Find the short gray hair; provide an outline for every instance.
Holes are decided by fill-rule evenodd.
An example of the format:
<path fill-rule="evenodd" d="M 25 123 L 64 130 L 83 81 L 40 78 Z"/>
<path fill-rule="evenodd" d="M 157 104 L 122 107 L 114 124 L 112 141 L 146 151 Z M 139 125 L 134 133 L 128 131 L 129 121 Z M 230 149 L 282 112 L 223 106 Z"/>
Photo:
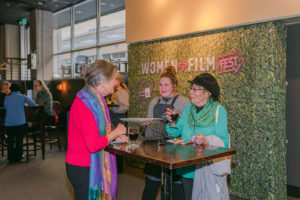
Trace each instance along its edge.
<path fill-rule="evenodd" d="M 98 86 L 99 85 L 101 80 L 105 81 L 111 79 L 116 72 L 117 71 L 117 67 L 111 63 L 107 61 L 103 60 L 97 60 L 88 67 L 86 72 L 85 73 L 83 78 L 84 78 L 86 84 L 94 86 Z"/>

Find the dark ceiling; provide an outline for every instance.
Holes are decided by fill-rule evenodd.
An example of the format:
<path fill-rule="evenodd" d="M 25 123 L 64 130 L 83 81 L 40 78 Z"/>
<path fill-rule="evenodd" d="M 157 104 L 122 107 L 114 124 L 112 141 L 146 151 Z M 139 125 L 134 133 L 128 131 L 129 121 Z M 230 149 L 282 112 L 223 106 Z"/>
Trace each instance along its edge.
<path fill-rule="evenodd" d="M 0 24 L 16 24 L 17 26 L 18 22 L 23 18 L 26 18 L 28 23 L 29 22 L 29 18 L 30 12 L 36 9 L 43 10 L 52 11 L 50 12 L 55 12 L 62 9 L 83 1 L 84 0 L 0 0 Z"/>

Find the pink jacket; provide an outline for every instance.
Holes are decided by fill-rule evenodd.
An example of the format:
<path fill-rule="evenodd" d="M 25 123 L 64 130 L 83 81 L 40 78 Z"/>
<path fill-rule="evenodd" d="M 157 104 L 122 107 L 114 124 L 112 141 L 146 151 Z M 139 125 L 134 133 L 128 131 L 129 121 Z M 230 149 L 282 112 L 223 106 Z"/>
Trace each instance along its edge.
<path fill-rule="evenodd" d="M 66 162 L 72 165 L 88 167 L 90 166 L 90 153 L 94 153 L 100 150 L 105 148 L 109 142 L 106 136 L 100 136 L 94 117 L 92 113 L 78 97 L 76 97 L 71 107 L 69 118 L 68 137 L 68 147 L 66 155 Z"/>

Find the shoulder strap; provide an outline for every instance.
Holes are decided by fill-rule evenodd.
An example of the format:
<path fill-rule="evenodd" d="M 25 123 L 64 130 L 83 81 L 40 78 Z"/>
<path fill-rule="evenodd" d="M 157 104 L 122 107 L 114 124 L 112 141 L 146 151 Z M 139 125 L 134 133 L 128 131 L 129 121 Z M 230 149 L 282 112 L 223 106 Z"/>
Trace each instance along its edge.
<path fill-rule="evenodd" d="M 157 102 L 157 104 L 159 104 L 161 99 L 159 98 Z"/>
<path fill-rule="evenodd" d="M 173 105 L 178 97 L 180 95 L 176 95 L 173 100 L 171 104 L 172 108 L 173 106 Z"/>

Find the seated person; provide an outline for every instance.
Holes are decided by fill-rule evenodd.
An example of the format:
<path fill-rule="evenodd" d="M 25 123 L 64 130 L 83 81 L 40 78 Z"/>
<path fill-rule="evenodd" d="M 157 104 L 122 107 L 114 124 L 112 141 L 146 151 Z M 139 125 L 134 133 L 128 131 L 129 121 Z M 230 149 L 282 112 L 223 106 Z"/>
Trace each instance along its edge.
<path fill-rule="evenodd" d="M 110 115 L 112 123 L 115 126 L 120 123 L 120 118 L 125 118 L 126 116 L 126 114 L 129 108 L 129 91 L 125 83 L 124 83 L 122 75 L 118 73 L 116 79 L 116 84 L 114 89 L 114 93 L 111 96 L 111 101 L 118 106 L 115 106 L 110 108 Z"/>
<path fill-rule="evenodd" d="M 48 88 L 44 82 L 45 81 L 40 80 L 36 80 L 34 83 L 34 87 L 36 92 L 37 92 L 35 99 L 36 103 L 39 105 L 44 105 L 44 113 L 45 111 L 44 117 L 45 121 L 53 122 L 54 118 L 53 101 L 52 96 Z"/>

